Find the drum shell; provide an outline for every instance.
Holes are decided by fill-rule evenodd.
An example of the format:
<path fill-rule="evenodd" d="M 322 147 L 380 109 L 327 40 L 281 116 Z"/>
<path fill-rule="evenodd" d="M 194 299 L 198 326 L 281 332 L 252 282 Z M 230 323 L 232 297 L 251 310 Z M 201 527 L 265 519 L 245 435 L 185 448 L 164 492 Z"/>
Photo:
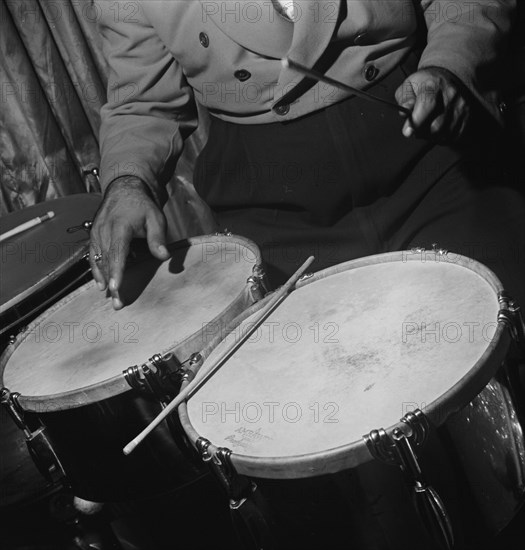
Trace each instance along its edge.
<path fill-rule="evenodd" d="M 59 488 L 57 485 L 45 479 L 33 462 L 27 448 L 24 434 L 13 421 L 4 407 L 0 407 L 0 440 L 2 450 L 0 456 L 0 509 L 7 507 L 23 506 L 29 503 L 40 500 Z"/>
<path fill-rule="evenodd" d="M 166 422 L 160 425 L 136 451 L 127 457 L 121 449 L 139 432 L 148 425 L 161 410 L 161 406 L 153 397 L 140 395 L 131 390 L 123 394 L 75 409 L 35 415 L 46 428 L 54 450 L 65 472 L 67 481 L 76 495 L 87 500 L 98 502 L 131 500 L 171 491 L 196 479 L 203 471 L 202 465 L 192 462 L 182 446 L 177 444 L 175 440 L 183 441 L 178 436 L 176 423 L 170 428 Z"/>

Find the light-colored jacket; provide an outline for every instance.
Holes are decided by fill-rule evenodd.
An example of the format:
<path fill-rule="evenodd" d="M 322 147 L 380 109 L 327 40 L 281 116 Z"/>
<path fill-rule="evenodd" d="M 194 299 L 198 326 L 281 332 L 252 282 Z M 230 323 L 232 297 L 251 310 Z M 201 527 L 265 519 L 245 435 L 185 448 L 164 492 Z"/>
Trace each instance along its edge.
<path fill-rule="evenodd" d="M 195 100 L 205 106 L 212 115 L 240 124 L 262 124 L 292 120 L 346 98 L 348 94 L 323 84 L 313 84 L 280 64 L 280 58 L 285 56 L 358 88 L 365 88 L 378 81 L 398 64 L 414 45 L 418 29 L 427 24 L 427 44 L 420 61 L 420 67 L 433 66 L 443 67 L 455 74 L 494 117 L 500 118 L 503 105 L 498 93 L 496 73 L 501 51 L 509 31 L 516 0 L 294 0 L 296 9 L 293 23 L 277 13 L 271 0 L 95 0 L 105 52 L 110 66 L 108 101 L 102 111 L 101 146 L 101 172 L 103 189 L 118 176 L 132 174 L 144 180 L 161 201 L 164 197 L 161 183 L 168 181 L 185 139 L 197 125 Z"/>

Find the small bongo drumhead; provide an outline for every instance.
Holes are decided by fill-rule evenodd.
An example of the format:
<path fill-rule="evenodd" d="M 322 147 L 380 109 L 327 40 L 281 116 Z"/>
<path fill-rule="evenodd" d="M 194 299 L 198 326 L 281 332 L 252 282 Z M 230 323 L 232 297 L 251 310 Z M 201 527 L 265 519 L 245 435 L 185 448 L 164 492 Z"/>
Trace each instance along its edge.
<path fill-rule="evenodd" d="M 83 230 L 68 234 L 68 229 L 82 225 L 84 221 L 92 221 L 101 201 L 101 196 L 97 194 L 79 194 L 37 204 L 20 211 L 14 212 L 0 219 L 0 233 L 4 233 L 52 210 L 56 216 L 8 239 L 0 244 L 2 260 L 2 277 L 0 277 L 0 313 L 3 313 L 47 285 L 62 274 L 88 251 L 89 234 Z"/>
<path fill-rule="evenodd" d="M 213 236 L 199 238 L 171 247 L 171 260 L 162 262 L 152 259 L 132 265 L 126 272 L 121 292 L 125 307 L 116 312 L 107 294 L 98 290 L 93 280 L 59 302 L 31 324 L 2 358 L 4 386 L 21 394 L 20 402 L 26 410 L 41 411 L 67 409 L 103 399 L 130 389 L 122 374 L 126 368 L 143 363 L 154 355 L 171 351 L 193 335 L 204 329 L 207 323 L 220 316 L 247 288 L 246 282 L 260 256 L 254 244 L 241 238 Z M 199 341 L 196 345 L 206 345 Z"/>
<path fill-rule="evenodd" d="M 435 424 L 443 422 L 450 413 L 466 404 L 484 387 L 499 365 L 503 345 L 496 346 L 502 330 L 497 321 L 499 283 L 489 270 L 474 261 L 454 257 L 454 262 L 436 256 L 434 261 L 401 261 L 401 254 L 386 254 L 345 264 L 318 274 L 291 293 L 243 346 L 182 408 L 181 417 L 192 440 L 201 435 L 218 447 L 226 447 L 232 451 L 232 461 L 240 473 L 272 478 L 307 477 L 340 470 L 371 459 L 362 438 L 372 430 L 394 427 L 403 415 L 417 408 L 423 410 Z M 225 345 L 248 330 L 255 313 L 243 321 L 209 356 L 198 375 L 223 351 Z"/>

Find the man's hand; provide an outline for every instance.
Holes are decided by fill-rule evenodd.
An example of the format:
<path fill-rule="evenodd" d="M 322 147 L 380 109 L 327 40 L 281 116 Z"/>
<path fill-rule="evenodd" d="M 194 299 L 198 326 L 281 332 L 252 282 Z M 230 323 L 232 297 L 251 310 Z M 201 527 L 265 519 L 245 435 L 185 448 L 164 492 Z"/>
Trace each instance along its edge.
<path fill-rule="evenodd" d="M 131 240 L 136 237 L 147 239 L 149 249 L 153 256 L 160 260 L 168 260 L 169 254 L 165 245 L 166 221 L 162 212 L 151 198 L 146 186 L 138 177 L 123 177 L 114 181 L 107 190 L 104 200 L 97 214 L 91 231 L 90 260 L 93 276 L 100 290 L 104 290 L 109 286 L 114 308 L 119 309 L 123 307 L 119 292 Z"/>
<path fill-rule="evenodd" d="M 407 78 L 401 86 L 396 90 L 396 99 L 398 104 L 411 110 L 413 115 L 405 122 L 402 132 L 405 137 L 415 136 L 430 138 L 439 142 L 453 142 L 458 140 L 464 132 L 471 114 L 471 110 L 465 88 L 459 80 L 451 73 L 445 69 L 434 67 L 429 67 L 418 71 Z"/>

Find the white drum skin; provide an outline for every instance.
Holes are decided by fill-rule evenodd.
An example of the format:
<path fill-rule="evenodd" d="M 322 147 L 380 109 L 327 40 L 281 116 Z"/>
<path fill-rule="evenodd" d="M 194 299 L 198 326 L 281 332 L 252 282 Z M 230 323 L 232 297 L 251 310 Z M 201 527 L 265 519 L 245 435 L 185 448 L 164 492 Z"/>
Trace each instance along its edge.
<path fill-rule="evenodd" d="M 372 430 L 382 428 L 391 431 L 406 412 L 415 408 L 423 409 L 432 422 L 440 426 L 450 414 L 464 406 L 484 387 L 497 370 L 505 355 L 508 343 L 503 327 L 497 323 L 499 282 L 485 267 L 464 257 L 435 255 L 423 261 L 407 253 L 394 253 L 353 261 L 319 273 L 299 286 L 265 322 L 258 332 L 187 404 L 189 424 L 194 430 L 217 446 L 231 448 L 233 462 L 240 473 L 272 478 L 290 478 L 316 476 L 356 466 L 371 458 L 361 438 Z M 250 321 L 248 317 L 228 338 L 241 334 Z M 211 352 L 208 361 L 221 351 L 223 343 Z M 183 422 L 188 425 L 182 408 Z"/>

